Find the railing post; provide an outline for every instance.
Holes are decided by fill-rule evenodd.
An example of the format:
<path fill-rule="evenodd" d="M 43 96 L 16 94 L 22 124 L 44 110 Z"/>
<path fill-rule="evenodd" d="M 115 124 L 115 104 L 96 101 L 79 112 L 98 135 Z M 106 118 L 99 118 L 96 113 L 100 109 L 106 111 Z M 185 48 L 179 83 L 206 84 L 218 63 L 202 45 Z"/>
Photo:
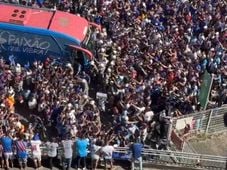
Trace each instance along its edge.
<path fill-rule="evenodd" d="M 170 143 L 171 139 L 171 135 L 173 126 L 173 121 L 174 121 L 172 117 L 170 120 L 170 122 L 168 130 L 167 139 Z"/>
<path fill-rule="evenodd" d="M 214 109 L 212 109 L 209 115 L 208 122 L 206 128 L 205 134 L 207 135 L 209 130 L 210 123 Z"/>
<path fill-rule="evenodd" d="M 182 146 L 181 152 L 184 152 L 185 147 L 186 143 L 184 139 L 183 138 L 183 142 L 181 148 Z"/>

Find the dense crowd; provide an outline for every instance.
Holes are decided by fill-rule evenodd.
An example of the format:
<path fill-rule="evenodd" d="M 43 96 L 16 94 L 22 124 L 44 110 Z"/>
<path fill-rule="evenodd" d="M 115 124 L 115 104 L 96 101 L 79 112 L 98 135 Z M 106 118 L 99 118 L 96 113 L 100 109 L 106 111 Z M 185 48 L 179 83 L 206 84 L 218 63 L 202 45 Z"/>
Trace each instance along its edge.
<path fill-rule="evenodd" d="M 8 133 L 16 140 L 18 135 L 25 135 L 27 140 L 32 138 L 44 126 L 38 127 L 41 121 L 45 127 L 55 127 L 57 131 L 54 135 L 61 140 L 70 136 L 76 138 L 82 134 L 91 141 L 97 141 L 100 147 L 108 143 L 114 146 L 128 146 L 133 139 L 139 138 L 142 143 L 150 145 L 154 143 L 153 147 L 160 149 L 165 149 L 168 142 L 168 132 L 172 117 L 178 116 L 198 111 L 202 109 L 198 99 L 200 91 L 202 76 L 206 71 L 214 76 L 214 81 L 210 98 L 214 107 L 227 103 L 226 91 L 227 77 L 227 5 L 225 0 L 198 0 L 194 1 L 184 0 L 169 1 L 165 0 L 128 0 L 124 1 L 98 0 L 91 1 L 79 0 L 75 1 L 53 1 L 45 2 L 41 6 L 62 10 L 80 15 L 102 26 L 102 32 L 95 31 L 91 37 L 94 49 L 95 60 L 91 62 L 89 70 L 81 70 L 75 74 L 75 70 L 71 64 L 64 66 L 56 65 L 50 58 L 43 62 L 34 62 L 31 67 L 23 67 L 18 64 L 7 64 L 2 59 L 0 63 L 1 120 L 2 128 L 2 133 Z M 15 110 L 15 105 L 27 105 L 27 114 L 39 116 L 29 126 L 21 121 Z M 30 1 L 22 1 L 22 3 L 30 5 Z M 46 135 L 41 135 L 44 141 Z M 102 95 L 95 96 L 97 92 Z"/>

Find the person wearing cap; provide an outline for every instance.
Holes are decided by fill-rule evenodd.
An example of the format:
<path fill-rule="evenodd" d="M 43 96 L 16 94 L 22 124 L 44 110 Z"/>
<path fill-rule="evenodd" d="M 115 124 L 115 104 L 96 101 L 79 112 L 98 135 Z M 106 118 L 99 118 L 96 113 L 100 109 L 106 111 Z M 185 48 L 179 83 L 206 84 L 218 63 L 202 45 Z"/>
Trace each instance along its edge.
<path fill-rule="evenodd" d="M 42 142 L 41 141 L 38 133 L 36 133 L 30 142 L 31 146 L 32 157 L 34 164 L 34 168 L 36 169 L 41 167 L 41 151 L 40 146 Z"/>

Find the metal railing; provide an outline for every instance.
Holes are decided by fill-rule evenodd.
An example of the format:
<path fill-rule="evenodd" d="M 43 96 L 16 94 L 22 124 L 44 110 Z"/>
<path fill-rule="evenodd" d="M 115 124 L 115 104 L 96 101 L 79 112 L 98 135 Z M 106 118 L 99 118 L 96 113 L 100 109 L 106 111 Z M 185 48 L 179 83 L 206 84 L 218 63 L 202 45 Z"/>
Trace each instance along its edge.
<path fill-rule="evenodd" d="M 186 115 L 179 117 L 173 119 L 171 130 L 172 128 L 171 137 L 171 141 L 176 145 L 177 149 L 182 150 L 182 149 L 185 144 L 184 142 L 186 141 L 187 137 L 183 137 L 186 136 L 191 136 L 195 134 L 203 134 L 208 135 L 216 133 L 227 132 L 227 127 L 225 127 L 224 122 L 224 114 L 227 113 L 227 107 L 225 104 L 223 107 L 217 108 L 212 109 L 199 112 Z M 184 132 L 186 125 L 189 125 L 190 127 L 188 134 L 184 134 Z"/>
<path fill-rule="evenodd" d="M 164 150 L 144 149 L 143 154 L 143 161 L 145 162 L 149 162 L 155 164 L 159 164 L 173 166 L 200 168 L 205 169 L 203 168 L 210 169 L 225 169 L 226 167 L 227 157 L 208 155 L 191 153 L 172 151 Z M 128 153 L 128 148 L 116 148 L 115 152 L 122 153 Z"/>
<path fill-rule="evenodd" d="M 222 106 L 224 107 L 216 108 L 199 112 L 186 115 L 179 117 L 173 119 L 172 128 L 178 131 L 183 130 L 186 124 L 189 124 L 191 128 L 191 132 L 201 133 L 210 134 L 214 133 L 219 132 L 227 131 L 227 129 L 224 124 L 224 114 L 227 113 L 227 106 Z"/>
<path fill-rule="evenodd" d="M 166 166 L 185 167 L 203 169 L 217 169 L 224 170 L 227 166 L 227 157 L 210 155 L 200 154 L 181 152 L 165 150 L 145 149 L 144 149 L 142 153 L 143 158 L 143 162 L 149 164 Z M 131 155 L 130 149 L 127 147 L 116 147 L 114 152 L 113 155 L 113 159 L 120 160 L 125 160 L 130 161 Z M 61 147 L 59 147 L 58 150 L 58 157 L 60 160 L 63 155 L 63 151 Z M 45 146 L 41 147 L 43 157 L 47 155 L 47 149 Z M 28 149 L 29 155 L 31 155 L 30 149 L 29 151 Z"/>

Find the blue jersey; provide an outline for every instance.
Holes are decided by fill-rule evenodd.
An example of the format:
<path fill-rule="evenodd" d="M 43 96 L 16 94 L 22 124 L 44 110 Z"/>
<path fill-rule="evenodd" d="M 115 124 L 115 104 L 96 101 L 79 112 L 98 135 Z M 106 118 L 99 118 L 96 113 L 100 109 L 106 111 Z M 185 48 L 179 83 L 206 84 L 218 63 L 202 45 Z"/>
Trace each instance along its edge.
<path fill-rule="evenodd" d="M 86 157 L 87 155 L 87 148 L 89 143 L 88 140 L 84 139 L 79 139 L 77 140 L 76 141 L 76 148 L 78 156 L 82 157 Z"/>
<path fill-rule="evenodd" d="M 135 143 L 133 144 L 131 149 L 132 149 L 133 158 L 136 159 L 137 159 L 142 156 L 142 151 L 143 145 L 140 143 Z"/>
<path fill-rule="evenodd" d="M 6 152 L 12 152 L 13 150 L 13 141 L 10 137 L 6 136 L 5 136 L 1 138 L 1 142 L 3 147 L 3 151 Z"/>

